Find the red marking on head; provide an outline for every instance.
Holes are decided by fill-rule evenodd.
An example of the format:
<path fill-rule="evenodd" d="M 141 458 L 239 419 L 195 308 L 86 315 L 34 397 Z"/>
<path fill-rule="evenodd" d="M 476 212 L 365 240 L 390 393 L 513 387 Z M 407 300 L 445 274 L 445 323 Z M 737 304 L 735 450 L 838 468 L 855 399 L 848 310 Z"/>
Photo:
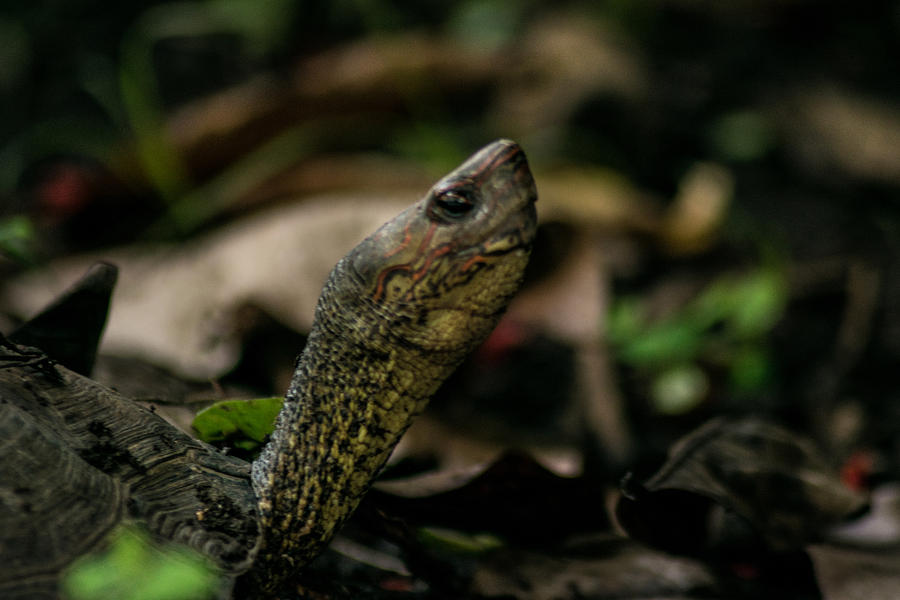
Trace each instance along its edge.
<path fill-rule="evenodd" d="M 381 271 L 377 278 L 375 289 L 372 296 L 373 301 L 378 302 L 384 298 L 387 280 L 390 275 L 397 271 L 411 271 L 410 264 L 405 263 L 388 267 Z M 423 265 L 411 274 L 413 282 L 419 281 L 427 272 L 431 267 L 435 259 L 453 250 L 454 244 L 447 243 L 437 247 L 432 250 L 425 256 Z M 418 249 L 419 254 L 423 253 L 432 239 L 437 226 L 437 223 L 432 223 L 427 232 Z M 395 254 L 400 250 L 396 248 L 389 252 L 387 256 Z M 405 236 L 400 249 L 409 243 Z"/>
<path fill-rule="evenodd" d="M 453 182 L 445 186 L 443 190 L 451 190 L 456 188 L 468 186 L 479 182 L 485 178 L 497 168 L 501 164 L 505 163 L 512 156 L 521 151 L 518 147 L 511 147 L 505 152 L 494 156 L 491 160 L 484 162 L 470 174 L 466 177 Z"/>
<path fill-rule="evenodd" d="M 470 268 L 477 263 L 486 263 L 487 259 L 482 255 L 475 255 L 467 260 L 461 267 L 460 270 L 463 272 L 467 271 Z"/>
<path fill-rule="evenodd" d="M 471 175 L 474 178 L 479 178 L 491 172 L 500 164 L 504 163 L 512 156 L 521 151 L 516 145 L 511 147 L 507 148 L 506 152 L 497 155 L 491 160 L 485 163 Z"/>
<path fill-rule="evenodd" d="M 411 240 L 412 236 L 409 230 L 412 222 L 408 222 L 404 228 L 404 237 L 400 244 L 392 249 L 388 251 L 384 254 L 384 258 L 389 258 L 404 250 L 408 245 Z"/>
<path fill-rule="evenodd" d="M 432 239 L 437 226 L 437 222 L 430 222 L 429 228 L 424 237 L 417 250 L 417 254 L 422 254 L 430 243 Z"/>
<path fill-rule="evenodd" d="M 376 287 L 372 297 L 372 301 L 379 302 L 383 298 L 385 290 L 385 284 L 388 276 L 395 271 L 407 271 L 411 268 L 406 264 L 402 264 L 400 265 L 395 265 L 382 270 L 379 274 L 376 283 Z"/>
<path fill-rule="evenodd" d="M 413 273 L 413 280 L 416 281 L 420 280 L 425 274 L 431 266 L 435 259 L 448 253 L 453 250 L 453 245 L 448 243 L 440 246 L 436 248 L 426 256 L 423 266 Z"/>

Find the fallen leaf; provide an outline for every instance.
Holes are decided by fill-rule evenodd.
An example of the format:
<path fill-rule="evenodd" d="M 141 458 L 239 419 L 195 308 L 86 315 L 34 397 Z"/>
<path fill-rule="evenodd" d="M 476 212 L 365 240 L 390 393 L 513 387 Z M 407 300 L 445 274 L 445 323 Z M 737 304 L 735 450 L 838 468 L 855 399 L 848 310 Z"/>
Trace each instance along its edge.
<path fill-rule="evenodd" d="M 219 402 L 199 412 L 194 419 L 193 426 L 201 440 L 208 442 L 226 442 L 244 450 L 251 451 L 259 447 L 273 430 L 275 420 L 283 405 L 283 398 L 263 398 L 247 400 L 228 400 Z"/>
<path fill-rule="evenodd" d="M 760 536 L 770 548 L 783 552 L 822 538 L 827 528 L 865 507 L 865 498 L 843 485 L 836 470 L 827 462 L 811 441 L 784 428 L 756 419 L 731 420 L 719 417 L 683 438 L 672 448 L 668 461 L 647 482 L 626 481 L 616 512 L 619 522 L 632 537 L 671 551 L 693 554 L 705 554 L 723 547 L 756 546 L 755 534 Z"/>
<path fill-rule="evenodd" d="M 330 269 L 344 253 L 415 198 L 415 191 L 406 196 L 333 196 L 282 206 L 241 220 L 187 244 L 142 246 L 111 249 L 98 255 L 84 255 L 58 261 L 44 269 L 9 280 L 0 289 L 0 306 L 15 314 L 33 314 L 97 259 L 109 260 L 120 267 L 120 275 L 101 350 L 106 353 L 139 357 L 186 377 L 202 380 L 221 375 L 237 362 L 241 343 L 234 325 L 234 313 L 250 301 L 297 331 L 309 331 L 316 301 Z"/>
<path fill-rule="evenodd" d="M 471 591 L 480 597 L 493 598 L 514 598 L 518 600 L 572 600 L 588 598 L 592 600 L 610 600 L 626 598 L 636 600 L 666 599 L 673 600 L 715 598 L 716 580 L 709 568 L 691 559 L 675 557 L 643 547 L 629 540 L 609 537 L 588 548 L 582 548 L 575 552 L 561 552 L 550 555 L 519 550 L 499 551 L 478 567 L 472 580 Z"/>
<path fill-rule="evenodd" d="M 868 551 L 827 545 L 815 545 L 808 548 L 822 594 L 823 600 L 896 600 L 900 588 L 900 553 L 895 550 L 889 553 Z"/>

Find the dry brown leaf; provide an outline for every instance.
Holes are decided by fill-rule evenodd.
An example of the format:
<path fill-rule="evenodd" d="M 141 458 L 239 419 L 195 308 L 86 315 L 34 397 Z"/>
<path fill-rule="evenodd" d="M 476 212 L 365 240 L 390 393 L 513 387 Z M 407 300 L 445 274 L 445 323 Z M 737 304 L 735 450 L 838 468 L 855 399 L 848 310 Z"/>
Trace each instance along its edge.
<path fill-rule="evenodd" d="M 604 92 L 630 99 L 640 98 L 649 87 L 649 75 L 638 54 L 626 44 L 622 37 L 594 22 L 575 16 L 561 15 L 537 20 L 531 31 L 521 40 L 515 62 L 507 72 L 504 83 L 499 90 L 499 97 L 493 109 L 493 119 L 502 130 L 521 131 L 524 137 L 566 122 L 573 112 L 590 96 Z"/>
<path fill-rule="evenodd" d="M 674 557 L 642 547 L 629 540 L 611 538 L 590 549 L 568 556 L 564 552 L 552 555 L 512 550 L 500 551 L 480 566 L 473 579 L 471 590 L 480 597 L 493 598 L 514 598 L 518 600 L 573 600 L 587 598 L 595 600 L 630 598 L 636 600 L 710 598 L 710 592 L 715 586 L 715 578 L 707 567 L 693 560 Z"/>
<path fill-rule="evenodd" d="M 681 180 L 678 193 L 667 211 L 663 222 L 661 234 L 662 241 L 667 250 L 677 255 L 685 255 L 696 254 L 708 250 L 716 240 L 731 203 L 734 185 L 733 177 L 730 171 L 722 166 L 710 163 L 699 163 L 691 168 Z"/>
<path fill-rule="evenodd" d="M 251 301 L 298 331 L 307 331 L 311 324 L 314 306 L 329 270 L 346 251 L 416 198 L 416 192 L 388 197 L 333 196 L 277 208 L 242 220 L 182 246 L 126 247 L 62 260 L 41 271 L 26 274 L 7 283 L 0 292 L 0 304 L 8 310 L 27 316 L 32 314 L 100 257 L 120 266 L 120 276 L 101 350 L 108 353 L 138 356 L 185 376 L 200 380 L 219 375 L 235 363 L 240 349 L 234 330 L 233 311 Z"/>
<path fill-rule="evenodd" d="M 816 545 L 807 548 L 813 563 L 823 600 L 896 600 L 900 591 L 900 552 L 882 553 L 825 545 Z"/>
<path fill-rule="evenodd" d="M 776 105 L 782 107 L 777 114 L 783 128 L 792 134 L 785 138 L 802 162 L 821 172 L 835 167 L 854 176 L 878 180 L 891 184 L 900 183 L 900 146 L 897 142 L 900 137 L 900 109 L 833 86 L 803 89 L 797 92 L 787 102 Z"/>
<path fill-rule="evenodd" d="M 771 549 L 782 551 L 792 550 L 822 538 L 828 529 L 864 507 L 867 499 L 843 485 L 836 471 L 811 440 L 779 426 L 754 418 L 736 419 L 716 418 L 684 437 L 672 447 L 668 461 L 645 483 L 627 481 L 616 510 L 619 522 L 631 536 L 657 547 L 680 553 L 701 555 L 720 554 L 727 548 L 739 554 L 748 548 L 755 551 L 760 535 Z"/>

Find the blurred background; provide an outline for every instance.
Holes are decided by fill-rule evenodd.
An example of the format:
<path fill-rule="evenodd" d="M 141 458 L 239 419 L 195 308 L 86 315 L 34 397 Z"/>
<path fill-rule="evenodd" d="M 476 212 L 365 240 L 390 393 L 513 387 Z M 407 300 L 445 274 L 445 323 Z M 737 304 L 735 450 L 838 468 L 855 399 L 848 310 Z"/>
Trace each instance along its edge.
<path fill-rule="evenodd" d="M 252 394 L 280 394 L 308 326 L 321 282 L 338 257 L 481 145 L 502 136 L 522 143 L 537 179 L 541 227 L 526 287 L 497 331 L 443 391 L 407 442 L 407 453 L 445 464 L 466 464 L 495 455 L 499 447 L 527 447 L 560 474 L 594 472 L 612 482 L 628 470 L 654 469 L 677 438 L 714 415 L 765 415 L 817 439 L 852 488 L 864 490 L 900 475 L 900 180 L 900 3 L 790 0 L 715 0 L 593 1 L 211 0 L 204 2 L 10 2 L 0 12 L 0 327 L 5 333 L 68 285 L 97 257 L 114 261 L 122 268 L 97 375 L 144 399 L 210 397 L 230 383 Z M 168 373 L 171 387 L 149 391 L 136 368 Z"/>

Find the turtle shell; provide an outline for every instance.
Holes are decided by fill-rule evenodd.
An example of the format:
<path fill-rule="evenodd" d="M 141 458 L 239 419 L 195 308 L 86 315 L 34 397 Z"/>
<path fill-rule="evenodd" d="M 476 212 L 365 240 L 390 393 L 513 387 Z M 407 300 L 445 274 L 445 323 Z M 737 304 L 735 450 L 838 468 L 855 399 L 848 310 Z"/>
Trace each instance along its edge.
<path fill-rule="evenodd" d="M 0 598 L 56 598 L 56 581 L 61 570 L 97 544 L 112 528 L 126 518 L 140 521 L 155 535 L 187 545 L 202 553 L 226 572 L 238 573 L 247 569 L 255 556 L 259 535 L 256 501 L 249 480 L 251 466 L 183 433 L 153 413 L 121 395 L 54 362 L 38 349 L 15 345 L 0 336 L 0 488 Z"/>

